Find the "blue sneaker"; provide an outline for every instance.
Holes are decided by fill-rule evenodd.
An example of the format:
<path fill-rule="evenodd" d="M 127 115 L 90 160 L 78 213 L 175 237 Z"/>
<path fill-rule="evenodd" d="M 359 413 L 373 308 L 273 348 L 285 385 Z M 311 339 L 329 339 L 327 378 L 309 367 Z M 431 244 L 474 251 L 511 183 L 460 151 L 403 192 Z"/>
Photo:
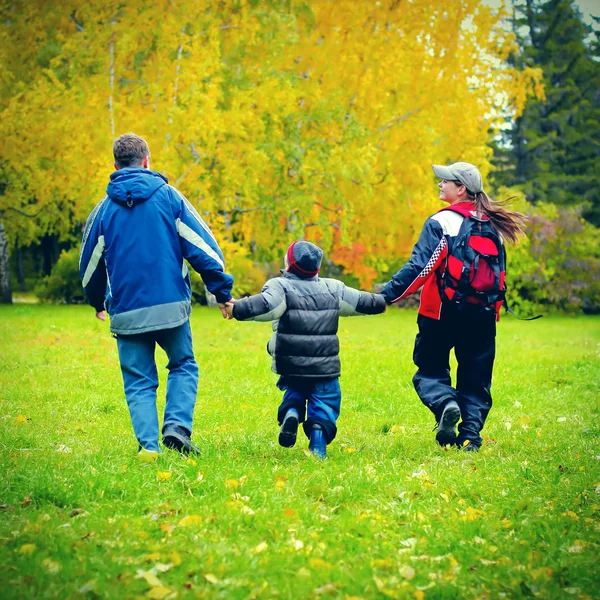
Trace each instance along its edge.
<path fill-rule="evenodd" d="M 446 404 L 444 408 L 436 428 L 436 440 L 440 446 L 452 445 L 456 445 L 457 437 L 455 427 L 459 420 L 461 415 L 459 406 L 457 402 L 453 400 L 449 400 Z"/>
<path fill-rule="evenodd" d="M 313 425 L 310 436 L 309 447 L 310 452 L 318 458 L 322 460 L 326 459 L 326 443 L 324 435 L 320 425 Z"/>
<path fill-rule="evenodd" d="M 299 420 L 299 416 L 296 409 L 289 409 L 286 413 L 282 423 L 279 435 L 279 444 L 283 447 L 293 447 L 296 443 Z"/>
<path fill-rule="evenodd" d="M 174 425 L 167 425 L 163 432 L 163 443 L 165 447 L 176 450 L 183 454 L 199 454 L 200 451 L 191 440 L 187 430 L 180 426 Z"/>

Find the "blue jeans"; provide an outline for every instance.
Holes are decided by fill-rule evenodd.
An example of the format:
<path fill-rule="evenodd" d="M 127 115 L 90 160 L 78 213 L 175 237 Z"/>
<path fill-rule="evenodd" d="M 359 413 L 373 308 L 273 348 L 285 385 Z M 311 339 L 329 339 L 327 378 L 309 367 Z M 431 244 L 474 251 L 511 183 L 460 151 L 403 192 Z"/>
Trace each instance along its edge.
<path fill-rule="evenodd" d="M 316 380 L 308 378 L 288 378 L 281 376 L 276 386 L 284 392 L 282 402 L 278 410 L 278 419 L 280 426 L 288 410 L 292 408 L 296 409 L 299 415 L 299 420 L 303 425 L 305 434 L 310 438 L 310 432 L 314 424 L 319 424 L 323 430 L 327 445 L 335 438 L 337 431 L 336 423 L 340 413 L 341 401 L 341 391 L 338 378 L 322 380 Z"/>
<path fill-rule="evenodd" d="M 169 361 L 167 365 L 168 372 L 163 431 L 167 425 L 177 425 L 186 429 L 191 436 L 192 423 L 198 384 L 198 367 L 193 354 L 191 329 L 189 321 L 178 327 L 134 335 L 118 335 L 117 343 L 127 402 L 135 435 L 140 446 L 148 450 L 160 451 L 159 444 L 159 428 L 156 401 L 156 391 L 158 387 L 158 378 L 155 360 L 155 344 L 159 345 L 167 354 Z"/>

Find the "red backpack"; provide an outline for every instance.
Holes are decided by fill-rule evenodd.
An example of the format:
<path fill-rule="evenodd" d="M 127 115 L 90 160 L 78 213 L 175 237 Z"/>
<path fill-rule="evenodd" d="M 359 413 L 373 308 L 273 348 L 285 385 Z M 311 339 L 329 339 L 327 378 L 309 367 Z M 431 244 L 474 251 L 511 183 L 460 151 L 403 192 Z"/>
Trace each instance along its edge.
<path fill-rule="evenodd" d="M 478 306 L 481 310 L 498 313 L 505 300 L 505 256 L 504 245 L 489 219 L 476 217 L 472 212 L 456 211 L 465 217 L 456 236 L 452 242 L 448 254 L 446 268 L 439 282 L 442 299 L 459 306 Z"/>

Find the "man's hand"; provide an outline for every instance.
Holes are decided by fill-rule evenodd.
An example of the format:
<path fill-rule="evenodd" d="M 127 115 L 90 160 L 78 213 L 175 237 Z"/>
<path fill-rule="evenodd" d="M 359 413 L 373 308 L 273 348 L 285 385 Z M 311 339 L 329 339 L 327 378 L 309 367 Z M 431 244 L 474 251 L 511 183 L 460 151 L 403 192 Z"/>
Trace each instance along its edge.
<path fill-rule="evenodd" d="M 224 319 L 233 319 L 233 306 L 235 301 L 232 297 L 228 302 L 224 303 L 218 303 L 218 306 L 222 314 Z"/>
<path fill-rule="evenodd" d="M 106 321 L 106 317 L 105 312 L 103 309 L 102 311 L 96 312 L 96 318 L 102 321 Z"/>

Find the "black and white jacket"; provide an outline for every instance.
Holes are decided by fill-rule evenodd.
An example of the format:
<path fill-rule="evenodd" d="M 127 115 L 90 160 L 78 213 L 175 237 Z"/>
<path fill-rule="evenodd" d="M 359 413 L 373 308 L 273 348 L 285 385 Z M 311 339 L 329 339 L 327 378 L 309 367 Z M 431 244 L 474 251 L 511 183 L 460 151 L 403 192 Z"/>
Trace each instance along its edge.
<path fill-rule="evenodd" d="M 317 277 L 304 279 L 282 270 L 282 276 L 269 280 L 260 293 L 235 302 L 232 315 L 238 320 L 273 321 L 273 334 L 266 348 L 272 357 L 272 370 L 282 376 L 308 378 L 334 378 L 340 376 L 339 341 L 337 336 L 339 316 L 345 316 L 379 314 L 385 311 L 386 303 L 381 295 L 364 292 L 348 287 L 338 280 Z"/>

